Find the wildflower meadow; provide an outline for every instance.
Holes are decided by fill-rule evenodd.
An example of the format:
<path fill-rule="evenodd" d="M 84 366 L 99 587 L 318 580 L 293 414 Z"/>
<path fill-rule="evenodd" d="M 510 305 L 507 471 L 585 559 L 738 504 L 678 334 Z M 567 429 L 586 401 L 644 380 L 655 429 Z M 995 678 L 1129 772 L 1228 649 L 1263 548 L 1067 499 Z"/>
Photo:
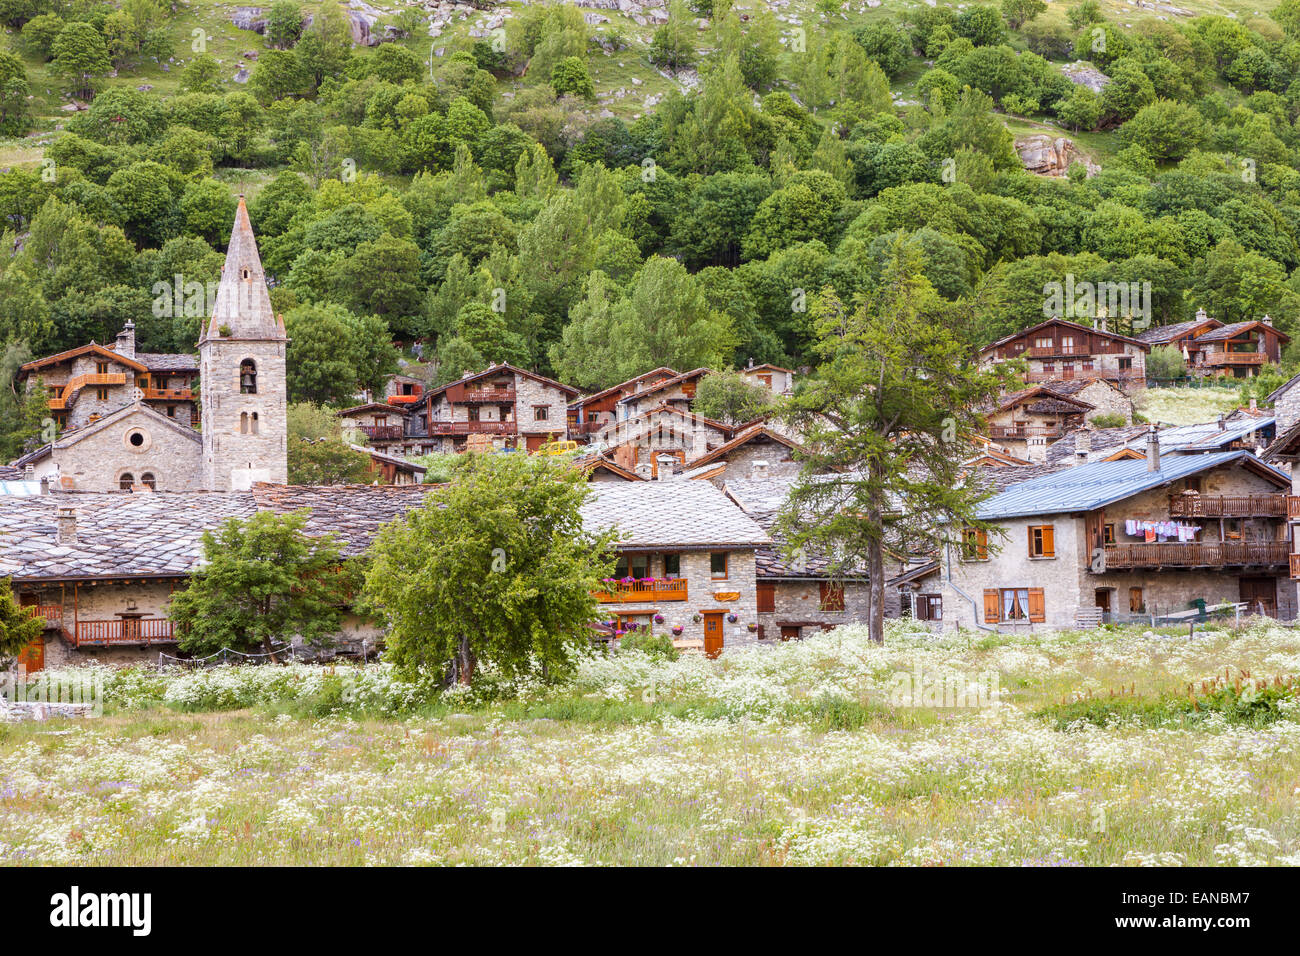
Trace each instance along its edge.
<path fill-rule="evenodd" d="M 796 642 L 667 661 L 636 652 L 591 657 L 564 686 L 523 686 L 488 679 L 468 693 L 398 680 L 387 666 L 223 666 L 204 670 L 96 668 L 105 695 L 103 717 L 0 724 L 0 860 L 7 864 L 210 865 L 426 864 L 883 865 L 1296 865 L 1300 852 L 1300 631 L 1254 618 L 1238 628 L 1207 626 L 1193 634 L 1137 628 L 1022 635 L 958 634 L 939 638 L 903 621 L 890 625 L 884 647 L 869 643 L 864 628 L 845 627 Z"/>

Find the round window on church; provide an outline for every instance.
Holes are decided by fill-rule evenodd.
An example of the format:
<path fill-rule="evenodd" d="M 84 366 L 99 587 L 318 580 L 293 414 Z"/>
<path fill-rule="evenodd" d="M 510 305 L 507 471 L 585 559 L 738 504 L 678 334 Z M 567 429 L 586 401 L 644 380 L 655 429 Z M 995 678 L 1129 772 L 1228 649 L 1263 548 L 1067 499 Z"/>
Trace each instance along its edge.
<path fill-rule="evenodd" d="M 152 446 L 152 438 L 147 430 L 140 428 L 131 428 L 123 434 L 123 444 L 129 451 L 140 453 L 147 451 Z"/>

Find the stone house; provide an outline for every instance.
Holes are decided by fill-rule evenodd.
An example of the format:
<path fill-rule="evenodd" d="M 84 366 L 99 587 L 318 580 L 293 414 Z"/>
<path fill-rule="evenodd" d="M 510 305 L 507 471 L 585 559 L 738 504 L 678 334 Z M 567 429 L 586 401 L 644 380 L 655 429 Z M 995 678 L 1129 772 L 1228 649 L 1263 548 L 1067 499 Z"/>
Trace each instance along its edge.
<path fill-rule="evenodd" d="M 692 408 L 696 389 L 701 379 L 712 371 L 707 368 L 699 368 L 665 379 L 656 381 L 616 401 L 616 419 L 620 422 L 636 419 L 661 406 L 665 406 L 688 413 Z"/>
<path fill-rule="evenodd" d="M 734 427 L 696 415 L 677 406 L 664 404 L 652 408 L 632 419 L 619 420 L 598 432 L 596 438 L 608 447 L 606 454 L 622 467 L 646 477 L 657 477 L 661 467 L 670 466 L 676 472 L 689 461 L 694 461 L 721 447 L 732 439 L 736 431 Z"/>
<path fill-rule="evenodd" d="M 667 367 L 660 367 L 593 394 L 582 397 L 570 403 L 567 412 L 568 438 L 583 443 L 589 442 L 594 434 L 616 420 L 619 401 L 677 376 L 677 371 Z"/>
<path fill-rule="evenodd" d="M 724 486 L 728 476 L 762 478 L 795 478 L 802 467 L 793 455 L 800 449 L 799 444 L 787 436 L 772 429 L 759 425 L 745 428 L 728 441 L 701 456 L 688 460 L 683 469 L 692 473 L 705 466 L 718 465 L 722 467 L 712 469 L 707 478 L 720 487 Z"/>
<path fill-rule="evenodd" d="M 1126 393 L 1107 379 L 1075 379 L 1071 380 L 1054 380 L 1043 384 L 1057 395 L 1086 403 L 1093 407 L 1083 416 L 1088 423 L 1103 417 L 1110 419 L 1118 417 L 1124 425 L 1133 425 L 1134 402 Z"/>
<path fill-rule="evenodd" d="M 1143 458 L 1080 464 L 1016 483 L 983 503 L 977 515 L 995 530 L 956 529 L 940 558 L 945 627 L 974 626 L 986 629 L 1089 626 L 1101 621 L 1148 621 L 1196 607 L 1196 602 L 1241 601 L 1272 616 L 1290 620 L 1296 615 L 1295 592 L 1287 577 L 1290 544 L 1286 524 L 1286 476 L 1245 451 L 1163 455 L 1154 436 Z"/>
<path fill-rule="evenodd" d="M 1061 394 L 1044 385 L 1034 385 L 999 398 L 987 417 L 990 438 L 1011 454 L 1032 461 L 1041 461 L 1045 454 L 1047 442 L 1064 436 L 1066 432 L 1083 424 L 1087 413 L 1093 410 L 1093 406 L 1084 401 Z"/>
<path fill-rule="evenodd" d="M 568 405 L 580 392 L 576 389 L 540 375 L 503 363 L 424 392 L 423 414 L 427 443 L 435 452 L 464 452 L 470 435 L 489 436 L 501 447 L 517 448 L 531 452 L 550 441 L 566 438 Z"/>
<path fill-rule="evenodd" d="M 1226 325 L 1200 310 L 1192 321 L 1146 330 L 1137 337 L 1153 347 L 1172 345 L 1180 350 L 1186 363 L 1188 375 L 1195 378 L 1249 378 L 1259 373 L 1265 366 L 1277 364 L 1290 337 L 1274 327 L 1272 319 L 1267 315 L 1258 321 L 1245 321 Z"/>
<path fill-rule="evenodd" d="M 1145 388 L 1145 358 L 1152 347 L 1139 339 L 1107 331 L 1102 322 L 1097 329 L 1055 317 L 1014 334 L 1006 336 L 980 349 L 978 355 L 981 364 L 986 365 L 1017 358 L 1025 360 L 1029 369 L 1024 377 L 1027 384 L 1037 384 L 1060 380 L 1103 379 L 1115 382 L 1121 389 Z"/>
<path fill-rule="evenodd" d="M 51 418 L 65 431 L 83 427 L 121 408 L 140 402 L 183 425 L 196 424 L 193 384 L 198 374 L 197 359 L 192 355 L 135 352 L 135 325 L 128 320 L 113 345 L 105 346 L 94 343 L 29 362 L 21 367 L 17 376 L 17 384 L 28 389 L 45 387 Z"/>
<path fill-rule="evenodd" d="M 776 397 L 793 395 L 795 373 L 791 370 L 770 364 L 766 364 L 755 366 L 752 363 L 738 373 L 752 384 L 766 388 Z"/>
<path fill-rule="evenodd" d="M 773 529 L 798 476 L 735 478 L 727 480 L 724 487 L 726 495 L 768 532 L 772 541 L 756 550 L 759 639 L 798 639 L 815 630 L 827 630 L 843 624 L 867 621 L 870 602 L 869 577 L 864 570 L 831 574 L 829 561 L 825 555 L 792 551 Z M 899 617 L 899 588 L 885 586 L 885 617 Z"/>

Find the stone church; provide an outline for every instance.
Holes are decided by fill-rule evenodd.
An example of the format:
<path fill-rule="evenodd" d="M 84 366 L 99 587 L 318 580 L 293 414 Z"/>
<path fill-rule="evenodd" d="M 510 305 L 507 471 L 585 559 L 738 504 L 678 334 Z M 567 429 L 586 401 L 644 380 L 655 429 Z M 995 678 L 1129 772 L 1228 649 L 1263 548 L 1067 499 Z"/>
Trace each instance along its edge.
<path fill-rule="evenodd" d="M 187 419 L 160 411 L 148 388 L 115 389 L 114 362 L 125 358 L 138 365 L 132 328 L 125 329 L 114 346 L 90 345 L 74 351 L 73 362 L 84 352 L 97 362 L 96 372 L 113 383 L 80 382 L 78 391 L 94 388 L 101 407 L 52 441 L 13 462 L 34 480 L 47 479 L 53 488 L 65 491 L 232 491 L 249 489 L 255 482 L 287 483 L 286 360 L 287 336 L 282 318 L 274 314 L 245 202 L 241 196 L 213 310 L 200 335 L 198 363 L 201 430 L 196 432 Z M 129 342 L 131 356 L 121 350 Z"/>

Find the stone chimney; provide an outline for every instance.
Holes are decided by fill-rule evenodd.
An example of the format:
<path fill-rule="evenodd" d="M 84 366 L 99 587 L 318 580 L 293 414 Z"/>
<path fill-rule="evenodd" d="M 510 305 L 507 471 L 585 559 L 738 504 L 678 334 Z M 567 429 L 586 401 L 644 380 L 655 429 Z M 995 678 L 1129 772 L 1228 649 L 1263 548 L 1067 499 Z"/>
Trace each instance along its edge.
<path fill-rule="evenodd" d="M 1036 463 L 1043 463 L 1046 461 L 1047 449 L 1047 439 L 1042 436 L 1031 436 L 1027 438 L 1027 446 L 1025 456 L 1026 460 Z"/>
<path fill-rule="evenodd" d="M 1262 324 L 1270 327 L 1273 325 L 1273 321 L 1271 317 L 1266 313 L 1261 320 Z"/>
<path fill-rule="evenodd" d="M 77 523 L 76 510 L 71 507 L 60 507 L 57 511 L 57 521 L 56 540 L 58 544 L 73 544 L 77 542 Z"/>
<path fill-rule="evenodd" d="M 24 469 L 24 480 L 30 480 L 34 479 L 34 466 L 29 462 Z"/>
<path fill-rule="evenodd" d="M 1249 411 L 1253 413 L 1257 411 L 1257 399 L 1253 397 L 1249 401 Z"/>
<path fill-rule="evenodd" d="M 49 495 L 49 477 L 42 477 L 40 480 L 40 495 Z"/>
<path fill-rule="evenodd" d="M 1160 464 L 1161 451 L 1157 431 L 1153 425 L 1148 434 L 1146 454 L 1147 460 L 1147 472 L 1156 472 L 1161 470 L 1161 462 Z"/>
<path fill-rule="evenodd" d="M 133 322 L 128 319 L 120 332 L 116 336 L 115 352 L 124 357 L 133 359 L 135 355 L 135 327 Z"/>
<path fill-rule="evenodd" d="M 635 464 L 635 472 L 641 479 L 649 480 L 653 477 L 652 472 L 652 467 L 649 461 Z"/>
<path fill-rule="evenodd" d="M 1218 430 L 1221 432 L 1226 430 L 1226 424 L 1225 417 L 1222 412 L 1218 416 L 1217 422 Z"/>
<path fill-rule="evenodd" d="M 1091 429 L 1084 427 L 1075 432 L 1075 456 L 1076 464 L 1086 464 L 1090 459 L 1092 446 L 1091 445 Z"/>
<path fill-rule="evenodd" d="M 1202 322 L 1208 319 L 1208 316 L 1204 308 L 1199 308 L 1196 313 L 1195 318 L 1197 322 Z"/>
<path fill-rule="evenodd" d="M 766 479 L 769 474 L 767 460 L 756 460 L 752 462 L 750 478 L 756 480 Z"/>
<path fill-rule="evenodd" d="M 670 455 L 661 455 L 656 458 L 658 465 L 656 475 L 657 480 L 664 480 L 673 477 L 674 473 L 674 468 L 677 463 L 677 459 Z"/>

